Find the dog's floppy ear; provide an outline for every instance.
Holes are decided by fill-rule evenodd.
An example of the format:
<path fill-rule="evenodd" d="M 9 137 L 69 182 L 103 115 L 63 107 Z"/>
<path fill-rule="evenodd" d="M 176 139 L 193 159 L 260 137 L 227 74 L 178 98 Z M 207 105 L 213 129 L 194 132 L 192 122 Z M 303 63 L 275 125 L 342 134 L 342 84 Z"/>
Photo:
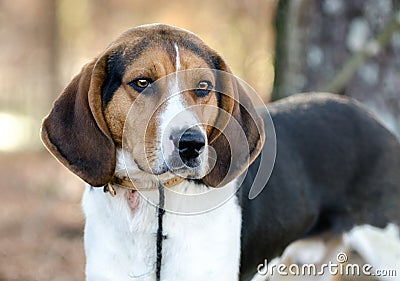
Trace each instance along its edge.
<path fill-rule="evenodd" d="M 203 182 L 209 186 L 216 187 L 220 187 L 225 185 L 243 173 L 255 159 L 259 154 L 264 143 L 265 137 L 263 120 L 256 110 L 248 95 L 246 88 L 242 86 L 240 81 L 231 72 L 229 68 L 221 58 L 217 55 L 217 82 L 216 91 L 220 93 L 220 106 L 221 110 L 217 120 L 215 128 L 211 134 L 209 143 L 215 151 L 217 158 L 215 165 L 211 171 L 203 178 Z"/>
<path fill-rule="evenodd" d="M 115 146 L 103 116 L 102 108 L 101 93 L 102 84 L 106 76 L 106 56 L 105 55 L 83 67 L 80 73 L 76 76 L 72 80 L 55 102 L 51 111 L 48 116 L 44 118 L 42 125 L 41 134 L 42 141 L 50 152 L 63 164 L 86 182 L 93 186 L 102 186 L 109 182 L 114 173 L 115 167 Z"/>

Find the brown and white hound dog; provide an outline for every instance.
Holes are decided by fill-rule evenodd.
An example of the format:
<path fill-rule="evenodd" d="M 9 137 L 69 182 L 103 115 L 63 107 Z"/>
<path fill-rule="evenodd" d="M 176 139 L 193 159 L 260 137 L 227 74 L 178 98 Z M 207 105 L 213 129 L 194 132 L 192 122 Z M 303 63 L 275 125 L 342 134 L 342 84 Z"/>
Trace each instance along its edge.
<path fill-rule="evenodd" d="M 280 254 L 289 243 L 299 238 L 324 232 L 341 233 L 358 224 L 369 224 L 382 227 L 391 222 L 400 222 L 400 149 L 398 140 L 372 116 L 352 100 L 325 94 L 300 95 L 269 106 L 270 115 L 257 113 L 248 96 L 248 90 L 230 75 L 231 71 L 221 57 L 192 33 L 171 26 L 156 24 L 131 29 L 112 42 L 103 53 L 86 65 L 64 90 L 43 122 L 41 136 L 45 145 L 58 160 L 88 184 L 82 200 L 86 219 L 85 232 L 86 280 L 244 280 L 256 272 L 257 265 Z M 275 125 L 277 148 L 275 167 L 269 180 L 260 194 L 251 201 L 248 196 L 257 171 L 262 171 L 261 154 L 274 148 L 266 146 L 264 129 L 271 125 L 270 118 Z M 162 227 L 162 248 L 157 248 L 157 233 L 160 228 L 158 205 L 161 201 L 159 185 L 165 186 Z M 161 252 L 161 264 L 156 263 Z"/>

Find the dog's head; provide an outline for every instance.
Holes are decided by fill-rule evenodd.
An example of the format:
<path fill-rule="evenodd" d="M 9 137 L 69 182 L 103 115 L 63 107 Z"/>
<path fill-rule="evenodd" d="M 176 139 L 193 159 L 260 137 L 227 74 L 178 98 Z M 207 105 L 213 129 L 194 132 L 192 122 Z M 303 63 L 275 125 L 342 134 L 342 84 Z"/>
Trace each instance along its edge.
<path fill-rule="evenodd" d="M 229 68 L 220 56 L 192 33 L 170 26 L 157 24 L 138 27 L 130 30 L 120 36 L 100 55 L 91 62 L 83 67 L 82 71 L 73 79 L 56 101 L 50 113 L 44 120 L 42 126 L 42 139 L 45 145 L 60 162 L 92 186 L 102 186 L 108 183 L 116 171 L 116 150 L 122 150 L 131 159 L 131 168 L 135 169 L 140 178 L 150 175 L 157 175 L 165 178 L 172 177 L 176 174 L 182 177 L 199 179 L 209 186 L 215 187 L 224 185 L 242 173 L 260 152 L 264 139 L 263 125 L 244 89 L 233 76 Z M 245 148 L 240 140 L 244 137 L 246 141 Z"/>

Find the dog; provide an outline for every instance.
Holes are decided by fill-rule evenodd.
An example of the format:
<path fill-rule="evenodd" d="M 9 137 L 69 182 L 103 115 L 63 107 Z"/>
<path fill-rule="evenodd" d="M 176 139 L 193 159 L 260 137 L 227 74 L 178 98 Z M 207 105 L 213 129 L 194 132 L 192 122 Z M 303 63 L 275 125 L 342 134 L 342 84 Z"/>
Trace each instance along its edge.
<path fill-rule="evenodd" d="M 222 58 L 193 33 L 163 24 L 151 24 L 130 29 L 110 44 L 105 51 L 85 66 L 56 100 L 51 111 L 42 123 L 41 138 L 46 147 L 58 160 L 87 184 L 82 201 L 86 221 L 84 235 L 86 262 L 86 280 L 245 280 L 255 273 L 259 264 L 280 255 L 288 244 L 298 239 L 324 234 L 339 235 L 358 225 L 367 224 L 379 227 L 400 222 L 400 145 L 396 137 L 358 103 L 348 98 L 327 94 L 300 94 L 268 105 L 268 111 L 258 112 L 248 95 L 248 90 L 232 77 L 230 69 Z M 248 198 L 257 173 L 266 174 L 261 156 L 272 151 L 268 144 L 271 120 L 276 132 L 276 159 L 269 180 L 256 187 L 261 192 L 254 198 Z M 226 193 L 219 200 L 221 189 Z"/>

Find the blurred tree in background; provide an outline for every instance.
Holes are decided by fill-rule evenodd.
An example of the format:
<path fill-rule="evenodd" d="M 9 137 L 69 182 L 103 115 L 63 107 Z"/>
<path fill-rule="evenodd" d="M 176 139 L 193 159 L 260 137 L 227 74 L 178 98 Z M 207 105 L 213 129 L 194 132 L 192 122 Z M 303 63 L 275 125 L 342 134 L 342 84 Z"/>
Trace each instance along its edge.
<path fill-rule="evenodd" d="M 278 99 L 297 92 L 316 91 L 326 91 L 351 96 L 363 102 L 385 122 L 387 126 L 400 136 L 400 0 L 354 0 L 350 1 L 342 0 L 280 0 L 276 16 L 276 27 L 277 31 L 276 44 L 275 79 L 272 99 Z"/>

